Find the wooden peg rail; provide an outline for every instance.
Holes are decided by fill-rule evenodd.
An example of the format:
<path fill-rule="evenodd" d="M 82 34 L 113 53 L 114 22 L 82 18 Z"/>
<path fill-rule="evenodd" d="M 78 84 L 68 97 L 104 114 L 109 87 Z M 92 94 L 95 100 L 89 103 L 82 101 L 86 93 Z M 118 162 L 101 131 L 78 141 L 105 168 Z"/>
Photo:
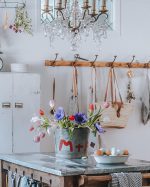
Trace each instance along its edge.
<path fill-rule="evenodd" d="M 92 66 L 92 62 L 88 61 L 77 61 L 74 63 L 74 61 L 62 61 L 64 60 L 56 61 L 46 60 L 45 62 L 45 66 L 72 66 L 74 64 L 74 66 L 85 67 L 90 67 Z M 113 67 L 118 68 L 130 68 L 128 67 L 133 68 L 150 68 L 150 63 L 143 63 L 145 62 L 141 63 L 133 62 L 132 64 L 129 62 L 113 62 Z M 95 62 L 94 62 L 93 66 L 98 67 L 110 67 L 112 66 L 112 62 L 105 62 L 101 61 L 97 61 Z"/>

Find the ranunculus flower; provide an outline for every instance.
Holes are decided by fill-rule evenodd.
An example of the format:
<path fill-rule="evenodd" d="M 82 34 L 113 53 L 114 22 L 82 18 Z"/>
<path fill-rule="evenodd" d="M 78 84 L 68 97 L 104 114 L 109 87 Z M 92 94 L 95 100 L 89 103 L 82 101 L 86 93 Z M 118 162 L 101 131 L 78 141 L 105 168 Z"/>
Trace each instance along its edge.
<path fill-rule="evenodd" d="M 96 129 L 99 133 L 104 133 L 104 130 L 100 124 L 101 123 L 98 123 L 94 124 L 94 125 Z"/>
<path fill-rule="evenodd" d="M 75 117 L 75 122 L 78 124 L 83 124 L 87 122 L 87 116 L 83 113 L 76 113 L 74 117 Z"/>
<path fill-rule="evenodd" d="M 109 108 L 110 105 L 109 102 L 105 102 L 102 104 L 102 108 L 105 108 L 103 109 L 108 108 Z"/>
<path fill-rule="evenodd" d="M 35 136 L 34 139 L 35 144 L 36 143 L 40 142 L 40 136 Z"/>
<path fill-rule="evenodd" d="M 89 109 L 92 113 L 94 110 L 94 104 L 89 104 Z"/>
<path fill-rule="evenodd" d="M 72 115 L 68 117 L 70 118 L 69 119 L 70 121 L 74 121 L 75 119 L 76 118 Z"/>
<path fill-rule="evenodd" d="M 54 114 L 55 119 L 59 121 L 63 119 L 65 115 L 64 109 L 61 107 L 59 107 Z"/>
<path fill-rule="evenodd" d="M 42 116 L 45 114 L 43 110 L 41 109 L 40 108 L 39 114 Z"/>
<path fill-rule="evenodd" d="M 55 104 L 54 100 L 50 100 L 49 102 L 49 106 L 52 108 L 54 108 Z"/>
<path fill-rule="evenodd" d="M 29 129 L 30 132 L 34 130 L 34 126 L 31 126 Z"/>

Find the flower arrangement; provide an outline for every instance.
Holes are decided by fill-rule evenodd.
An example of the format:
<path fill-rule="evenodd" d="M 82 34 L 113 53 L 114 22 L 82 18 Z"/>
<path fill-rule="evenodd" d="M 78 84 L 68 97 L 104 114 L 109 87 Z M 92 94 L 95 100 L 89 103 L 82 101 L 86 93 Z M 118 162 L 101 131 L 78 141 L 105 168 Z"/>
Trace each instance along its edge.
<path fill-rule="evenodd" d="M 87 114 L 81 112 L 71 115 L 66 115 L 65 111 L 64 111 L 63 107 L 58 107 L 58 108 L 55 112 L 54 107 L 54 103 L 55 102 L 51 101 L 50 102 L 51 111 L 54 111 L 49 113 L 51 113 L 51 114 L 49 118 L 46 116 L 44 111 L 42 110 L 39 111 L 39 115 L 37 116 L 32 117 L 31 121 L 32 125 L 29 130 L 31 131 L 35 131 L 36 132 L 36 136 L 34 137 L 34 141 L 36 142 L 40 142 L 41 139 L 45 137 L 46 133 L 49 134 L 56 128 L 58 127 L 64 129 L 68 129 L 70 136 L 71 137 L 75 128 L 88 128 L 96 135 L 97 131 L 99 133 L 104 133 L 104 130 L 101 125 L 102 118 L 102 114 L 104 109 L 109 107 L 109 105 L 108 103 L 104 103 L 100 108 L 96 109 L 95 108 L 94 104 L 90 104 L 89 107 L 88 111 L 88 115 L 85 115 Z"/>

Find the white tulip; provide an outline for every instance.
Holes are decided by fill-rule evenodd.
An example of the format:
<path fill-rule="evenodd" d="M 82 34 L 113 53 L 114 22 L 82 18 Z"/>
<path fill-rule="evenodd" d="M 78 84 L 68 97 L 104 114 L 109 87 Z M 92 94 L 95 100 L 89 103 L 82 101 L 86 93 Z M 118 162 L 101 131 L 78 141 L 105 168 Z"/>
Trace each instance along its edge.
<path fill-rule="evenodd" d="M 41 120 L 40 119 L 38 116 L 35 116 L 31 118 L 31 123 L 35 123 Z"/>
<path fill-rule="evenodd" d="M 51 127 L 48 127 L 47 130 L 48 135 L 51 135 Z"/>
<path fill-rule="evenodd" d="M 50 100 L 49 102 L 49 106 L 52 108 L 54 108 L 55 104 L 54 100 Z"/>

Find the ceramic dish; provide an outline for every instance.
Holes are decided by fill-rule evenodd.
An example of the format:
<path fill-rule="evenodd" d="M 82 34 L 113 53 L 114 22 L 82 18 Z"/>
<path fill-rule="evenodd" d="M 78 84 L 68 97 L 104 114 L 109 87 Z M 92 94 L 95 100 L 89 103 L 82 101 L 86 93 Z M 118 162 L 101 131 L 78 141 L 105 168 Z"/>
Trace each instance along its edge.
<path fill-rule="evenodd" d="M 104 164 L 120 164 L 125 163 L 128 159 L 129 156 L 127 155 L 111 156 L 113 155 L 107 156 L 108 155 L 98 156 L 94 155 L 94 159 L 95 159 L 97 163 Z"/>

